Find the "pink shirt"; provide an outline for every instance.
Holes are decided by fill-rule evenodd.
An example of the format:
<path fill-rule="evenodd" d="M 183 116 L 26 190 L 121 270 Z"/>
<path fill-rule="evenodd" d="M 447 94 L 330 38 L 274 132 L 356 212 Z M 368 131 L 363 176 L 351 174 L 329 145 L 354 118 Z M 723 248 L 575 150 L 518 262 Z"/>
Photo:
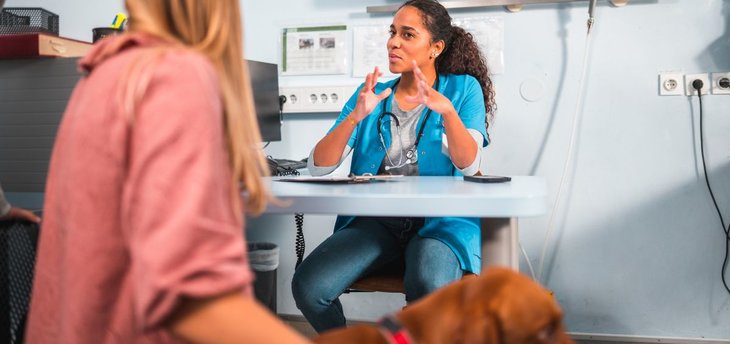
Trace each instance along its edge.
<path fill-rule="evenodd" d="M 231 180 L 225 146 L 221 97 L 216 74 L 208 60 L 195 52 L 169 49 L 154 69 L 132 125 L 123 114 L 117 96 L 119 81 L 132 61 L 151 46 L 164 44 L 148 36 L 133 34 L 101 41 L 80 63 L 80 68 L 88 74 L 78 84 L 70 100 L 56 139 L 46 188 L 44 214 L 26 339 L 28 343 L 164 343 L 177 341 L 162 325 L 183 297 L 202 298 L 238 290 L 251 297 L 252 274 L 246 257 L 243 227 L 231 207 Z"/>

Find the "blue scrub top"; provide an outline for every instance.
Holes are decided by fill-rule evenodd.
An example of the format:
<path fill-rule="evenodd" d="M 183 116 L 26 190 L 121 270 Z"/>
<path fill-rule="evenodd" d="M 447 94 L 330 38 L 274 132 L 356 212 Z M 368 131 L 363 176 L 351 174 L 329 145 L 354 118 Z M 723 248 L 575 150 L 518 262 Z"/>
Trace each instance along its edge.
<path fill-rule="evenodd" d="M 417 232 L 421 236 L 440 240 L 450 247 L 457 257 L 463 270 L 479 274 L 481 265 L 480 222 L 478 218 L 447 217 L 426 217 L 424 227 Z M 464 74 L 439 75 L 438 91 L 450 100 L 466 128 L 476 130 L 483 135 L 482 147 L 488 146 L 485 124 L 485 109 L 482 90 L 478 82 L 474 77 Z M 385 100 L 380 102 L 370 114 L 358 124 L 347 143 L 353 150 L 351 172 L 358 175 L 366 173 L 376 174 L 385 156 L 386 149 L 381 142 L 377 131 L 378 119 L 383 110 L 390 112 L 391 102 Z M 422 138 L 417 147 L 419 158 L 417 162 L 420 176 L 461 176 L 460 172 L 453 164 L 448 156 L 442 153 L 442 136 L 444 132 L 443 119 L 439 114 L 432 112 L 425 125 Z M 352 111 L 355 107 L 362 84 L 348 101 L 330 131 L 339 125 Z M 381 130 L 386 146 L 390 145 L 391 139 L 390 124 L 391 116 L 384 116 L 381 121 Z M 354 217 L 350 216 L 338 216 L 335 226 L 335 231 L 341 230 L 351 223 Z M 388 88 L 392 88 L 396 79 L 375 85 L 375 93 L 378 94 Z M 424 110 L 417 124 L 417 129 L 421 126 L 428 108 Z"/>

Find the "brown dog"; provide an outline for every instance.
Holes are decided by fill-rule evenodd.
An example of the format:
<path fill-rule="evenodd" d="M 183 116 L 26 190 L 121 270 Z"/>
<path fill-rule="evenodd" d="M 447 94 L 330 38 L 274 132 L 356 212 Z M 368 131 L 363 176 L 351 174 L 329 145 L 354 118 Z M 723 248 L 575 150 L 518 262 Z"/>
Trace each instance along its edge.
<path fill-rule="evenodd" d="M 491 268 L 482 275 L 455 282 L 412 304 L 396 314 L 394 318 L 407 333 L 403 332 L 392 335 L 383 326 L 369 325 L 361 325 L 329 331 L 314 339 L 315 343 L 420 343 L 481 343 L 508 344 L 573 343 L 565 332 L 562 322 L 562 313 L 557 303 L 547 290 L 525 276 L 511 270 L 502 268 Z"/>

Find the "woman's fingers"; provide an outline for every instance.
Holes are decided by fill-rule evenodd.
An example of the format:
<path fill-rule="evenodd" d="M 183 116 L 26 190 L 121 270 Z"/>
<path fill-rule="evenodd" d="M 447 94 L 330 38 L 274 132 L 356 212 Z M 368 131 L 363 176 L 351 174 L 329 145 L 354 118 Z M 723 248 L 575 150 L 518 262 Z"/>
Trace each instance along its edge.
<path fill-rule="evenodd" d="M 378 103 L 379 102 L 386 98 L 392 93 L 392 89 L 390 88 L 384 89 L 381 93 L 377 95 L 378 99 Z"/>
<path fill-rule="evenodd" d="M 382 71 L 381 73 L 376 65 L 372 73 L 367 73 L 366 78 L 362 90 L 360 91 L 364 93 L 371 92 L 375 92 L 374 88 L 377 83 L 378 78 L 382 75 Z"/>
<path fill-rule="evenodd" d="M 373 73 L 368 73 L 366 77 L 365 83 L 363 88 L 365 92 L 371 91 L 373 87 Z"/>
<path fill-rule="evenodd" d="M 409 97 L 413 100 L 409 100 L 407 97 L 406 100 L 419 103 L 427 104 L 429 93 L 430 88 L 426 82 L 422 80 L 421 80 L 417 82 L 417 87 L 418 91 L 416 95 Z"/>
<path fill-rule="evenodd" d="M 426 80 L 426 76 L 418 66 L 415 60 L 412 60 L 413 67 L 414 73 L 416 76 L 418 80 Z"/>
<path fill-rule="evenodd" d="M 376 65 L 375 69 L 374 67 L 373 76 L 371 80 L 370 90 L 371 88 L 372 92 L 376 92 L 374 88 L 377 83 L 378 78 L 381 76 L 382 76 L 382 72 L 380 72 L 378 67 Z"/>

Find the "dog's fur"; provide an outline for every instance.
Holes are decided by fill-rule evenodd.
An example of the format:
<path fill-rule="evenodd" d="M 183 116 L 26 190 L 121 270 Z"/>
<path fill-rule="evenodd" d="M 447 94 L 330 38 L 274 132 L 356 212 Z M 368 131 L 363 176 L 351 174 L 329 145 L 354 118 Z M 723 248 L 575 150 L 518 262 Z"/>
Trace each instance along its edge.
<path fill-rule="evenodd" d="M 410 305 L 394 316 L 409 333 L 413 343 L 465 343 L 508 344 L 573 343 L 565 332 L 562 321 L 562 313 L 557 303 L 548 291 L 525 276 L 511 270 L 502 268 L 491 268 L 481 276 L 476 276 L 453 283 Z M 314 339 L 315 343 L 391 343 L 383 334 L 383 330 L 374 325 L 359 325 L 351 327 L 329 331 Z"/>

